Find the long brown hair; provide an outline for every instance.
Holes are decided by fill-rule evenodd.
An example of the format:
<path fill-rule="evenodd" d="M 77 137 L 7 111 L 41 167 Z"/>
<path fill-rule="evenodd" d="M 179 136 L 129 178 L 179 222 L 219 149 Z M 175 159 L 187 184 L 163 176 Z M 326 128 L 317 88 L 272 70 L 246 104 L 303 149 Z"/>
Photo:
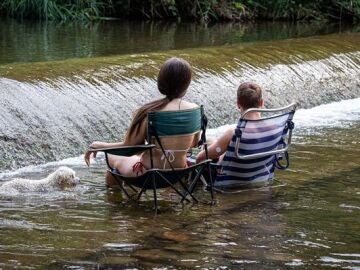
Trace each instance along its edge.
<path fill-rule="evenodd" d="M 128 139 L 134 132 L 138 132 L 140 127 L 142 123 L 146 117 L 148 112 L 152 111 L 156 111 L 160 110 L 166 106 L 171 100 L 184 96 L 189 85 L 191 80 L 192 75 L 191 66 L 186 60 L 179 58 L 174 57 L 167 60 L 161 67 L 158 75 L 157 82 L 158 90 L 167 97 L 159 99 L 146 104 L 141 107 L 136 111 L 133 119 L 126 136 Z"/>

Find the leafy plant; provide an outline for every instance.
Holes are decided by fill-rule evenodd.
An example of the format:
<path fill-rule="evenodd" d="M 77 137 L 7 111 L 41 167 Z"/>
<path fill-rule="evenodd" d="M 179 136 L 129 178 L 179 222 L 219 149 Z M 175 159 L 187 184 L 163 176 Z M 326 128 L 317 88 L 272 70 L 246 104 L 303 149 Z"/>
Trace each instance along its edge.
<path fill-rule="evenodd" d="M 29 17 L 50 20 L 79 20 L 88 21 L 102 19 L 109 17 L 127 18 L 132 17 L 139 19 L 164 20 L 192 20 L 205 22 L 209 21 L 228 20 L 236 20 L 263 19 L 297 21 L 298 20 L 360 20 L 360 0 L 275 0 L 271 1 L 267 0 L 3 0 L 0 4 L 0 13 L 19 18 Z"/>

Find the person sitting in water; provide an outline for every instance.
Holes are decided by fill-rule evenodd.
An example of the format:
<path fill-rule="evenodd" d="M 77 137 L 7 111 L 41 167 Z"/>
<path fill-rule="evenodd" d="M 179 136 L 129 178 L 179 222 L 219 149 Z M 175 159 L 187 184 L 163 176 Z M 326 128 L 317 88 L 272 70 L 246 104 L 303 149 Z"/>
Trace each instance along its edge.
<path fill-rule="evenodd" d="M 135 113 L 132 121 L 123 142 L 111 143 L 96 141 L 90 144 L 89 148 L 84 157 L 86 164 L 90 165 L 91 156 L 96 157 L 96 149 L 107 148 L 114 148 L 124 146 L 130 146 L 144 144 L 146 139 L 147 125 L 147 113 L 153 111 L 173 111 L 193 109 L 199 105 L 183 100 L 191 81 L 192 71 L 190 64 L 183 59 L 174 57 L 167 60 L 160 69 L 157 80 L 158 89 L 165 97 L 146 104 L 139 108 Z M 110 166 L 115 169 L 124 176 L 138 176 L 145 173 L 146 169 L 151 167 L 149 151 L 146 151 L 140 154 L 128 157 L 124 156 L 114 156 L 110 155 L 109 160 Z M 194 134 L 178 137 L 161 138 L 161 143 L 165 149 L 187 149 L 196 145 L 199 139 L 199 134 Z M 171 160 L 173 168 L 183 168 L 186 164 L 186 151 L 175 151 Z M 162 159 L 162 150 L 156 147 L 153 153 L 154 168 L 171 168 L 166 159 Z M 106 184 L 111 187 L 118 185 L 109 172 L 106 176 Z"/>
<path fill-rule="evenodd" d="M 241 113 L 245 111 L 250 108 L 260 108 L 264 106 L 264 102 L 262 98 L 262 92 L 261 87 L 254 83 L 246 82 L 239 85 L 237 92 L 237 106 Z M 235 128 L 229 128 L 225 133 L 210 144 L 208 148 L 208 156 L 210 159 L 217 160 L 219 159 L 218 163 L 222 162 L 223 155 L 227 150 L 230 143 L 235 134 Z M 252 120 L 257 120 L 262 118 L 259 112 L 250 112 L 246 114 L 245 119 Z M 196 158 L 196 162 L 198 163 L 206 159 L 205 152 L 204 150 L 198 154 Z"/>

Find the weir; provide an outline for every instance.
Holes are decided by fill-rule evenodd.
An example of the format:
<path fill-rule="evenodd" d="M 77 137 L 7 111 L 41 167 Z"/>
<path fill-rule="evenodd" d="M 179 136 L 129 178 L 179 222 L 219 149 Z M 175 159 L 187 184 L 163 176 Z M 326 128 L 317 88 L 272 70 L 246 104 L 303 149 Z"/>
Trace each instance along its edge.
<path fill-rule="evenodd" d="M 88 59 L 75 59 L 48 62 L 7 64 L 0 67 L 0 171 L 9 170 L 32 164 L 37 164 L 81 154 L 92 140 L 114 141 L 121 140 L 129 124 L 134 110 L 143 104 L 159 97 L 156 85 L 156 75 L 162 62 L 170 56 L 179 56 L 188 59 L 194 67 L 194 79 L 185 98 L 205 106 L 210 127 L 233 123 L 238 116 L 235 106 L 235 90 L 239 83 L 248 80 L 256 82 L 263 87 L 265 93 L 266 107 L 274 107 L 296 101 L 303 109 L 326 103 L 360 97 L 360 34 L 356 33 L 343 34 L 278 41 L 251 43 L 211 48 L 189 49 L 159 53 L 140 54 Z"/>

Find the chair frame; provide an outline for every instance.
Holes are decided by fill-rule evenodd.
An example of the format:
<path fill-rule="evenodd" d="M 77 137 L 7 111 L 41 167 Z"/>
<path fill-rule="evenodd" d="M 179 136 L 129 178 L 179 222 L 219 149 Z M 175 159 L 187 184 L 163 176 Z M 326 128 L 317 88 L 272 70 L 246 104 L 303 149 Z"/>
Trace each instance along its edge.
<path fill-rule="evenodd" d="M 267 109 L 261 108 L 252 108 L 248 109 L 242 113 L 238 123 L 242 120 L 246 120 L 245 118 L 247 114 L 251 112 L 255 112 L 274 113 L 272 116 L 265 117 L 260 120 L 275 118 L 287 113 L 292 113 L 292 114 L 287 121 L 285 129 L 289 130 L 285 133 L 287 134 L 286 141 L 284 141 L 284 147 L 274 150 L 269 151 L 265 151 L 260 153 L 244 155 L 239 153 L 239 149 L 241 141 L 242 134 L 236 138 L 235 147 L 234 152 L 237 159 L 244 160 L 248 160 L 273 155 L 285 155 L 286 161 L 286 165 L 284 166 L 279 163 L 281 158 L 277 157 L 276 158 L 275 168 L 284 170 L 288 168 L 289 164 L 288 150 L 291 143 L 292 135 L 292 131 L 294 127 L 294 123 L 292 121 L 297 105 L 296 103 L 292 103 L 283 107 Z M 223 166 L 221 164 L 211 163 L 211 167 L 214 169 L 219 169 Z M 246 186 L 250 183 L 240 184 L 239 183 L 238 187 L 242 186 Z M 222 189 L 212 187 L 217 191 L 222 190 L 225 186 L 220 188 Z M 214 176 L 214 184 L 216 180 L 216 176 Z"/>
<path fill-rule="evenodd" d="M 236 157 L 240 159 L 245 160 L 262 157 L 265 156 L 269 155 L 282 154 L 287 152 L 291 143 L 292 136 L 292 132 L 293 128 L 289 128 L 289 132 L 288 134 L 287 141 L 284 148 L 279 149 L 255 154 L 245 155 L 240 155 L 238 150 L 239 150 L 240 143 L 241 141 L 241 137 L 236 139 L 235 149 L 235 153 Z M 283 107 L 270 109 L 255 108 L 251 108 L 245 111 L 241 114 L 240 121 L 245 119 L 245 117 L 248 113 L 253 112 L 273 112 L 273 113 L 282 111 L 295 112 L 296 108 L 296 103 L 292 103 L 288 105 Z M 277 117 L 280 115 L 273 115 L 273 116 L 265 118 L 261 119 L 263 120 Z M 291 118 L 290 117 L 288 121 L 292 121 L 292 116 Z"/>
<path fill-rule="evenodd" d="M 207 119 L 204 113 L 203 105 L 200 107 L 192 110 L 200 109 L 201 115 L 201 119 L 200 128 L 195 132 L 201 132 L 201 138 L 197 147 L 203 145 L 206 155 L 206 160 L 200 163 L 184 168 L 174 168 L 169 161 L 161 142 L 160 138 L 157 133 L 152 124 L 152 121 L 148 121 L 147 141 L 151 142 L 154 138 L 160 147 L 165 157 L 170 165 L 171 169 L 162 169 L 154 168 L 152 150 L 157 146 L 154 144 L 149 144 L 130 146 L 125 146 L 114 148 L 108 148 L 98 149 L 95 151 L 101 151 L 105 153 L 106 163 L 108 167 L 108 171 L 114 178 L 119 185 L 120 188 L 129 199 L 133 199 L 134 196 L 130 194 L 125 185 L 129 186 L 136 194 L 135 201 L 139 201 L 142 195 L 147 189 L 153 189 L 155 213 L 159 212 L 157 197 L 157 188 L 171 187 L 181 198 L 179 203 L 183 203 L 185 201 L 189 202 L 188 195 L 195 202 L 199 202 L 192 193 L 199 180 L 205 167 L 210 171 L 210 164 L 211 160 L 208 157 L 206 138 Z M 124 176 L 114 170 L 110 165 L 108 155 L 112 155 L 131 156 L 145 151 L 149 151 L 150 157 L 151 168 L 147 170 L 143 175 L 136 177 L 130 177 Z M 190 174 L 192 172 L 196 172 L 196 175 L 189 187 L 184 183 L 182 175 Z M 213 180 L 210 174 L 210 179 L 211 203 L 214 203 Z M 174 186 L 179 182 L 184 191 L 182 192 Z M 144 181 L 140 184 L 136 183 L 139 179 Z M 150 112 L 153 114 L 157 112 Z"/>

